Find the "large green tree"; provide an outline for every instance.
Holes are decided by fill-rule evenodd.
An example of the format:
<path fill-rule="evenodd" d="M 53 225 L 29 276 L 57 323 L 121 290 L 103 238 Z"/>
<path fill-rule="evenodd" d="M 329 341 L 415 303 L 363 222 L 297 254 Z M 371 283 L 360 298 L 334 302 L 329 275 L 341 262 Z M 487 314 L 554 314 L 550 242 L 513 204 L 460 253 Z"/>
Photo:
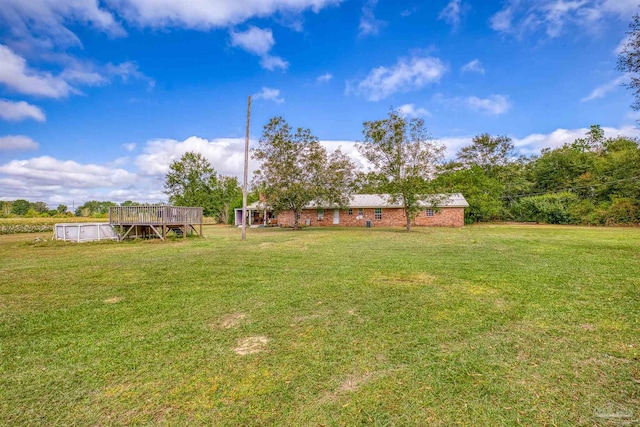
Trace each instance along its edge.
<path fill-rule="evenodd" d="M 242 190 L 239 184 L 237 177 L 233 176 L 219 175 L 213 190 L 214 203 L 217 217 L 219 222 L 224 223 L 229 223 L 231 218 L 233 218 L 233 209 L 237 203 L 238 200 L 242 201 Z"/>
<path fill-rule="evenodd" d="M 363 127 L 364 140 L 356 148 L 371 165 L 370 182 L 377 182 L 377 192 L 388 194 L 388 202 L 394 204 L 399 203 L 405 211 L 406 229 L 410 231 L 412 221 L 425 203 L 435 205 L 440 201 L 439 190 L 434 180 L 437 168 L 443 159 L 445 147 L 429 137 L 422 118 L 407 120 L 400 111 L 391 110 L 386 119 L 364 122 Z"/>
<path fill-rule="evenodd" d="M 89 201 L 78 207 L 75 212 L 75 216 L 81 216 L 85 217 L 94 216 L 104 216 L 108 214 L 109 208 L 113 206 L 117 206 L 117 204 L 113 202 L 109 201 L 100 201 L 92 200 L 94 201 Z"/>
<path fill-rule="evenodd" d="M 628 39 L 618 57 L 618 69 L 629 74 L 631 79 L 627 86 L 633 91 L 635 99 L 631 107 L 635 110 L 640 110 L 640 14 L 635 14 L 632 18 L 632 22 L 629 24 Z"/>
<path fill-rule="evenodd" d="M 28 211 L 30 207 L 31 203 L 26 200 L 22 199 L 18 199 L 18 200 L 13 201 L 11 213 L 17 215 L 21 216 L 25 215 Z"/>
<path fill-rule="evenodd" d="M 169 202 L 176 206 L 187 206 L 202 207 L 205 216 L 215 216 L 216 212 L 213 194 L 213 189 L 217 184 L 217 177 L 214 169 L 206 158 L 199 153 L 193 152 L 186 152 L 180 159 L 172 162 L 169 167 L 169 170 L 165 178 L 165 192 L 169 197 Z"/>
<path fill-rule="evenodd" d="M 277 212 L 288 210 L 294 211 L 294 229 L 299 228 L 298 215 L 307 204 L 314 202 L 319 206 L 344 206 L 348 203 L 353 185 L 354 164 L 339 150 L 329 154 L 319 142 L 318 138 L 312 135 L 309 129 L 299 128 L 295 130 L 281 117 L 274 117 L 264 127 L 259 146 L 252 151 L 252 157 L 261 163 L 253 178 L 254 186 L 263 190 L 268 205 Z"/>
<path fill-rule="evenodd" d="M 457 154 L 458 161 L 468 168 L 475 166 L 482 168 L 488 175 L 493 176 L 497 175 L 499 168 L 503 167 L 514 161 L 516 157 L 515 150 L 511 138 L 504 136 L 494 136 L 484 133 L 473 138 L 471 144 L 460 149 Z"/>

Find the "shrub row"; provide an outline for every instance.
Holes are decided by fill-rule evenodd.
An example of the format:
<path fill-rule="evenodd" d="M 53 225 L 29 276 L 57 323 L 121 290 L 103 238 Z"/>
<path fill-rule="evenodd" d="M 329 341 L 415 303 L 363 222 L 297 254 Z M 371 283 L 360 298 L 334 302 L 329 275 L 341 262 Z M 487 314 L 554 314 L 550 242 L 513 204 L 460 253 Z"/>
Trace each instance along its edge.
<path fill-rule="evenodd" d="M 0 224 L 0 235 L 9 234 L 27 233 L 46 232 L 53 232 L 54 224 Z"/>
<path fill-rule="evenodd" d="M 578 198 L 575 194 L 568 192 L 543 195 L 523 198 L 515 207 L 519 212 L 520 216 L 529 221 L 552 224 L 606 225 L 612 226 L 617 225 L 634 225 L 640 223 L 640 210 L 638 206 L 638 201 L 628 198 L 614 197 L 612 201 L 596 203 L 590 200 Z"/>

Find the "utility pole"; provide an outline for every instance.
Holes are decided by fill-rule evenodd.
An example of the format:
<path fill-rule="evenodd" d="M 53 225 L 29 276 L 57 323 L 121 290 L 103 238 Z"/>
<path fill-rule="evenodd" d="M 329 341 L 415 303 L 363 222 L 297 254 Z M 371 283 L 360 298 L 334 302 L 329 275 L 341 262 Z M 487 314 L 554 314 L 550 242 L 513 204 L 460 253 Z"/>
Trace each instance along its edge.
<path fill-rule="evenodd" d="M 250 122 L 251 108 L 251 95 L 248 98 L 247 120 L 246 127 L 245 148 L 244 171 L 243 194 L 242 224 L 242 241 L 246 240 L 246 229 L 247 207 L 248 176 L 249 143 Z"/>

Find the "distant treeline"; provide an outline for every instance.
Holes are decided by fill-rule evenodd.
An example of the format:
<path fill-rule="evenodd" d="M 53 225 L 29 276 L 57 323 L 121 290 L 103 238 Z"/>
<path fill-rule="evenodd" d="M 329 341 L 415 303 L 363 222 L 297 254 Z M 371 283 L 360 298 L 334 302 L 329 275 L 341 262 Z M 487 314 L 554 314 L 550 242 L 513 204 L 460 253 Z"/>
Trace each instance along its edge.
<path fill-rule="evenodd" d="M 516 221 L 557 224 L 608 225 L 631 225 L 640 223 L 640 143 L 637 139 L 620 136 L 606 139 L 601 126 L 593 125 L 584 137 L 554 149 L 543 149 L 540 155 L 529 157 L 518 155 L 510 137 L 483 134 L 474 137 L 470 145 L 462 148 L 453 160 L 441 165 L 433 180 L 438 191 L 450 193 L 461 192 L 470 204 L 465 213 L 465 222 Z M 196 178 L 187 179 L 171 197 L 172 204 L 178 205 L 203 206 L 207 215 L 216 217 L 220 222 L 233 222 L 233 208 L 242 206 L 241 190 L 235 178 L 216 176 L 209 164 L 193 169 Z M 60 205 L 54 210 L 49 210 L 46 203 L 16 200 L 0 202 L 0 217 L 22 216 L 27 217 L 67 216 L 106 217 L 109 206 L 119 206 L 111 201 L 88 201 L 70 213 L 66 205 Z M 380 187 L 374 175 L 360 172 L 353 188 L 355 193 L 373 193 Z M 184 158 L 172 165 L 173 170 L 194 162 Z M 257 188 L 249 196 L 249 202 L 257 200 Z M 203 181 L 202 176 L 207 177 L 206 185 L 193 185 L 194 181 Z M 127 200 L 120 206 L 134 206 L 140 204 Z"/>
<path fill-rule="evenodd" d="M 5 218 L 16 217 L 34 218 L 39 217 L 67 217 L 71 216 L 100 218 L 107 216 L 109 207 L 114 206 L 137 206 L 142 204 L 134 201 L 126 201 L 120 204 L 109 201 L 89 201 L 75 209 L 75 213 L 69 210 L 67 205 L 61 204 L 55 209 L 49 209 L 47 203 L 43 202 L 31 202 L 21 199 L 11 201 L 0 201 L 0 216 Z"/>
<path fill-rule="evenodd" d="M 462 192 L 470 205 L 466 212 L 467 223 L 486 221 L 531 221 L 554 224 L 611 225 L 627 225 L 640 223 L 640 145 L 637 139 L 625 137 L 606 138 L 600 126 L 594 125 L 584 137 L 554 149 L 544 149 L 539 156 L 528 157 L 516 156 L 512 141 L 507 137 L 492 137 L 486 134 L 475 137 L 471 145 L 463 148 L 457 154 L 456 159 L 444 165 L 436 179 L 444 192 Z"/>

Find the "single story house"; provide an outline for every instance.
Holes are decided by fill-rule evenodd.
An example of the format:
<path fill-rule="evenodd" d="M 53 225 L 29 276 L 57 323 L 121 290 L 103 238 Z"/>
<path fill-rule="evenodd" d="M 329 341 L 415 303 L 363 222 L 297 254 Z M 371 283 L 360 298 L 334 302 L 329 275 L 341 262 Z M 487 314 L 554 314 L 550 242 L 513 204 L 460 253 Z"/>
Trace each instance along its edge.
<path fill-rule="evenodd" d="M 306 206 L 299 215 L 298 221 L 301 226 L 358 226 L 363 227 L 370 226 L 406 226 L 405 212 L 400 203 L 393 204 L 388 202 L 388 196 L 377 194 L 360 194 L 352 196 L 348 204 L 344 209 L 320 207 L 313 202 Z M 464 223 L 464 209 L 469 205 L 461 193 L 437 195 L 438 204 L 434 206 L 428 203 L 421 203 L 422 207 L 412 224 L 418 226 L 462 227 Z M 294 225 L 294 212 L 289 210 L 278 213 L 277 218 L 263 202 L 257 202 L 248 206 L 249 216 L 249 225 L 276 225 L 288 227 Z M 242 215 L 242 209 L 236 209 L 236 225 L 241 225 Z"/>

